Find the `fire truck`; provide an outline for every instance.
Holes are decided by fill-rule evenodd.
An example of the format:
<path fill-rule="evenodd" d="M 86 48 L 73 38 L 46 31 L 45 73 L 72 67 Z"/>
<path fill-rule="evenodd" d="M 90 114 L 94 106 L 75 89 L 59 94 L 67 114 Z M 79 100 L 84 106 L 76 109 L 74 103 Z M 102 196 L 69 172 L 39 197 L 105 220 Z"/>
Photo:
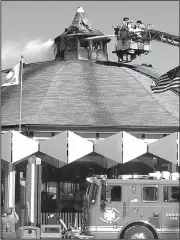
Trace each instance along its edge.
<path fill-rule="evenodd" d="M 155 172 L 148 175 L 124 175 L 120 176 L 116 179 L 108 179 L 106 175 L 98 175 L 87 178 L 87 186 L 84 194 L 83 207 L 83 216 L 81 228 L 77 228 L 72 226 L 66 226 L 64 222 L 60 219 L 59 225 L 41 225 L 41 238 L 78 239 L 165 239 L 179 239 L 180 235 L 179 224 L 179 219 L 180 215 L 179 210 L 180 194 L 179 181 L 180 177 L 179 173 L 159 172 Z"/>
<path fill-rule="evenodd" d="M 180 198 L 179 177 L 179 173 L 171 173 L 165 172 L 161 173 L 157 172 L 146 176 L 134 175 L 127 175 L 119 176 L 118 179 L 109 179 L 105 176 L 94 176 L 88 179 L 88 185 L 84 200 L 83 210 L 84 214 L 82 228 L 82 232 L 90 238 L 101 239 L 179 239 L 180 235 L 179 226 L 179 206 Z"/>

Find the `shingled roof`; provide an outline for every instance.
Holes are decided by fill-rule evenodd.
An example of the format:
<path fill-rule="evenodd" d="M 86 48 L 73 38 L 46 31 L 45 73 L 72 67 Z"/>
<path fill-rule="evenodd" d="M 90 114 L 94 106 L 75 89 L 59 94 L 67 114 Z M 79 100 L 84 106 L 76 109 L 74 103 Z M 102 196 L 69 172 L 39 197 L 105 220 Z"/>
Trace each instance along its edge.
<path fill-rule="evenodd" d="M 170 91 L 159 94 L 152 94 L 150 87 L 153 80 L 162 74 L 152 68 L 143 66 L 113 63 L 114 62 L 98 62 L 78 60 L 71 60 L 63 61 L 53 60 L 53 61 L 28 64 L 24 66 L 23 81 L 22 121 L 22 125 L 47 125 L 96 127 L 101 126 L 108 127 L 112 126 L 151 127 L 179 127 L 179 96 Z M 19 110 L 20 86 L 10 86 L 2 89 L 2 99 L 1 120 L 2 126 L 15 125 L 19 125 Z M 7 71 L 3 71 L 1 77 L 3 78 Z"/>

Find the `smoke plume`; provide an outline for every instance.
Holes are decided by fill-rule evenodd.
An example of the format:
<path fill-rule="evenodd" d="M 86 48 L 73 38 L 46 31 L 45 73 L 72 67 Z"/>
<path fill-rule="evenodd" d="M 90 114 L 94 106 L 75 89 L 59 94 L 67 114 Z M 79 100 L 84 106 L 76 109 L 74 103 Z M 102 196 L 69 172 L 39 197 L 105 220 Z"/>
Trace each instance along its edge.
<path fill-rule="evenodd" d="M 24 46 L 21 46 L 20 43 L 14 42 L 9 42 L 5 43 L 2 47 L 1 56 L 1 70 L 14 67 L 20 60 L 21 55 L 23 55 L 25 64 L 26 63 L 36 62 L 52 60 L 54 59 L 54 43 L 51 39 L 47 40 L 49 41 L 43 42 L 39 39 L 35 39 L 26 43 Z"/>

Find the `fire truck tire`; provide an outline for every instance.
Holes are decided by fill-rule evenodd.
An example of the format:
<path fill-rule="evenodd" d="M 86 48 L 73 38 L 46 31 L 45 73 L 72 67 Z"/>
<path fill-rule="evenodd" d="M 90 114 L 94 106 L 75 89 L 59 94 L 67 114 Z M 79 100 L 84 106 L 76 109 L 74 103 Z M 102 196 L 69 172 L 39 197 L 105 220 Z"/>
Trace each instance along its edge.
<path fill-rule="evenodd" d="M 129 228 L 125 231 L 124 236 L 123 238 L 126 239 L 154 239 L 154 236 L 152 232 L 146 227 L 138 225 L 134 226 L 133 226 Z"/>

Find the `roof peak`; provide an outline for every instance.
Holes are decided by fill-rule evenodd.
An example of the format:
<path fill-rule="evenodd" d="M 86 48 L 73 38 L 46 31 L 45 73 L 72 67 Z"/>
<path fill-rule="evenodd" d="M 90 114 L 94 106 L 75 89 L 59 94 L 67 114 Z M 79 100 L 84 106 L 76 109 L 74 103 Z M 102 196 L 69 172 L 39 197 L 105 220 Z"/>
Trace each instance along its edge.
<path fill-rule="evenodd" d="M 102 33 L 91 26 L 91 24 L 86 16 L 83 8 L 82 7 L 78 7 L 75 15 L 73 20 L 71 24 L 67 29 L 68 31 L 66 32 L 67 36 L 68 34 L 72 34 L 92 36 L 100 36 L 104 34 Z"/>
<path fill-rule="evenodd" d="M 76 13 L 72 22 L 68 29 L 68 33 L 78 33 L 86 35 L 95 36 L 104 35 L 101 32 L 93 28 L 90 23 L 88 18 L 87 18 L 83 8 L 82 7 L 78 7 Z"/>
<path fill-rule="evenodd" d="M 84 13 L 84 9 L 82 7 L 78 7 L 77 9 L 77 13 Z"/>
<path fill-rule="evenodd" d="M 65 29 L 68 30 L 64 32 L 60 35 L 58 36 L 54 39 L 55 43 L 62 35 L 66 34 L 67 36 L 69 35 L 74 36 L 78 35 L 91 36 L 100 36 L 104 35 L 103 33 L 99 31 L 92 27 L 92 26 L 85 14 L 84 9 L 82 7 L 78 7 L 72 22 L 70 26 Z"/>

